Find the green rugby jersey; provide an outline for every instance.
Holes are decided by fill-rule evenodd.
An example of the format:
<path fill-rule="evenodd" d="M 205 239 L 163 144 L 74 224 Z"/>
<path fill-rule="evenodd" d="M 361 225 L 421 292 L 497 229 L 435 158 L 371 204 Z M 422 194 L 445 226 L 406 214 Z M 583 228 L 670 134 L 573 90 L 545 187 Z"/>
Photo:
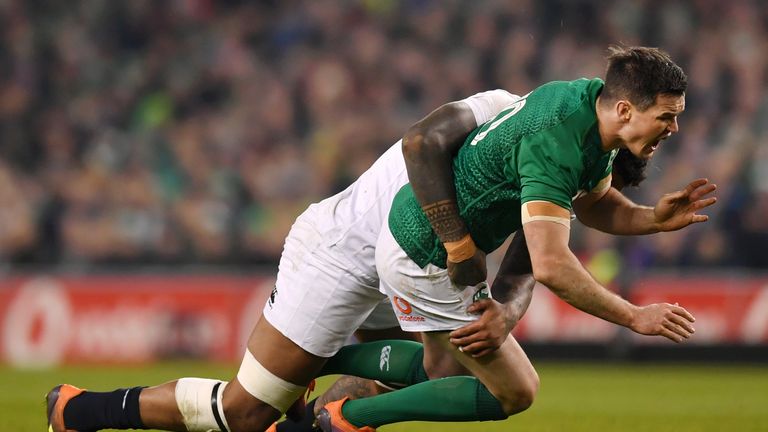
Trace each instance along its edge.
<path fill-rule="evenodd" d="M 497 249 L 509 235 L 521 227 L 521 205 L 529 201 L 544 200 L 571 210 L 571 201 L 581 191 L 590 191 L 610 173 L 616 151 L 602 152 L 594 104 L 604 84 L 600 79 L 580 79 L 568 82 L 550 82 L 536 89 L 472 132 L 460 149 L 453 162 L 455 184 L 459 209 L 477 246 L 487 253 Z M 411 259 L 422 267 L 430 263 L 445 269 L 447 254 L 416 199 L 410 184 L 406 184 L 395 196 L 388 221 L 393 236 Z"/>

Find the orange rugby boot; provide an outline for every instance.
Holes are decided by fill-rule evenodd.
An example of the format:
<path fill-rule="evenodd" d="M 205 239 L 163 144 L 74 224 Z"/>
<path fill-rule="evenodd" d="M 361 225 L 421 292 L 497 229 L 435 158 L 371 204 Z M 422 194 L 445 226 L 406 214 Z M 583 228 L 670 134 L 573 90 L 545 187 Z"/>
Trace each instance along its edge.
<path fill-rule="evenodd" d="M 342 413 L 342 405 L 350 398 L 346 397 L 343 399 L 331 402 L 325 405 L 318 414 L 317 419 L 317 426 L 324 432 L 375 432 L 376 429 L 369 426 L 366 426 L 358 428 L 345 419 Z"/>
<path fill-rule="evenodd" d="M 66 384 L 55 386 L 46 396 L 48 427 L 48 432 L 78 432 L 67 428 L 64 423 L 63 412 L 66 405 L 71 399 L 85 391 L 85 390 Z"/>

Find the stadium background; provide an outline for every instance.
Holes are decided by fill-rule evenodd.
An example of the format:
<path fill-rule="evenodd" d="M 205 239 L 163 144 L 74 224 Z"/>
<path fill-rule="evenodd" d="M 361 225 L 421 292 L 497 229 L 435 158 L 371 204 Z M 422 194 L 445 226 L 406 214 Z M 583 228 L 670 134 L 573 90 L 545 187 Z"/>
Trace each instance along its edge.
<path fill-rule="evenodd" d="M 230 371 L 272 285 L 283 240 L 294 218 L 310 203 L 342 190 L 414 122 L 442 103 L 496 87 L 523 94 L 547 80 L 602 76 L 606 47 L 613 42 L 663 47 L 689 74 L 687 108 L 680 120 L 681 133 L 663 144 L 650 164 L 648 181 L 628 194 L 646 204 L 700 176 L 719 185 L 717 206 L 707 211 L 711 221 L 679 232 L 640 238 L 615 238 L 575 226 L 571 245 L 596 277 L 637 302 L 678 301 L 698 316 L 696 337 L 684 346 L 642 339 L 570 308 L 539 287 L 529 313 L 516 332 L 535 358 L 634 360 L 721 360 L 708 374 L 738 374 L 744 362 L 756 363 L 743 376 L 768 390 L 768 165 L 768 7 L 763 1 L 546 0 L 542 1 L 226 1 L 196 0 L 111 2 L 100 0 L 65 2 L 0 0 L 0 361 L 9 383 L 35 381 L 43 391 L 78 365 L 104 365 L 118 375 L 137 367 L 149 371 L 181 358 L 221 364 Z M 755 423 L 768 429 L 768 416 L 754 412 Z"/>

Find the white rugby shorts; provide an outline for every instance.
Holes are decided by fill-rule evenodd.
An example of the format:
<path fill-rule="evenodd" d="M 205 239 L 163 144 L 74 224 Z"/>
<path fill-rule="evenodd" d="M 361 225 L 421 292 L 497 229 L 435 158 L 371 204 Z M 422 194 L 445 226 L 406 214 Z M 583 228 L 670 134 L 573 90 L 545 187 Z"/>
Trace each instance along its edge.
<path fill-rule="evenodd" d="M 376 250 L 376 263 L 380 278 L 380 287 L 388 296 L 401 328 L 409 332 L 432 331 L 447 331 L 454 330 L 476 320 L 478 315 L 466 313 L 466 308 L 478 299 L 491 297 L 489 288 L 485 282 L 473 287 L 459 286 L 452 283 L 446 270 L 431 264 L 422 269 L 408 257 L 392 235 L 386 221 L 380 232 Z"/>
<path fill-rule="evenodd" d="M 263 310 L 264 317 L 280 332 L 306 351 L 321 357 L 331 357 L 343 346 L 356 329 L 381 329 L 397 327 L 397 323 L 386 296 L 380 292 L 375 280 L 344 260 L 345 253 L 337 244 L 329 244 L 317 229 L 310 212 L 299 217 L 287 236 L 279 267 L 275 288 Z"/>

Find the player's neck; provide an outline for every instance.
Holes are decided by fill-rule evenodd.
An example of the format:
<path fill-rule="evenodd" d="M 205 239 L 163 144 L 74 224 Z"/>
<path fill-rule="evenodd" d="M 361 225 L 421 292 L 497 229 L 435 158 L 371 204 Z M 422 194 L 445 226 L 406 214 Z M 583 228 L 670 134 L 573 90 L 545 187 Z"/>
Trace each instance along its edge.
<path fill-rule="evenodd" d="M 601 149 L 606 152 L 619 148 L 625 147 L 625 143 L 619 133 L 622 125 L 611 108 L 607 109 L 601 106 L 599 97 L 598 97 L 595 108 L 597 117 L 598 129 L 601 141 Z"/>

